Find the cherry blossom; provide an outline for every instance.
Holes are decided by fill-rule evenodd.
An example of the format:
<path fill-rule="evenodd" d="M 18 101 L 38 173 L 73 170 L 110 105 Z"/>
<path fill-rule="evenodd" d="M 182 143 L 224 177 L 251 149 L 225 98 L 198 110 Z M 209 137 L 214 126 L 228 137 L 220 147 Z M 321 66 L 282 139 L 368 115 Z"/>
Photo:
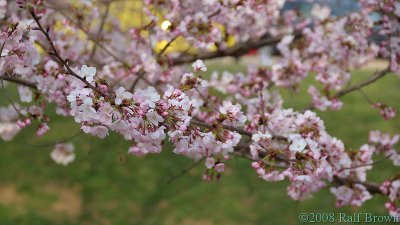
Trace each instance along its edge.
<path fill-rule="evenodd" d="M 20 131 L 20 127 L 15 123 L 0 123 L 0 135 L 1 139 L 5 141 L 9 141 L 13 139 L 18 133 Z"/>
<path fill-rule="evenodd" d="M 117 89 L 116 92 L 115 104 L 118 105 L 122 105 L 120 104 L 124 101 L 122 100 L 128 100 L 132 99 L 133 94 L 129 92 L 123 87 L 121 87 Z"/>
<path fill-rule="evenodd" d="M 225 119 L 223 123 L 227 125 L 238 126 L 243 126 L 246 120 L 246 118 L 241 111 L 241 105 L 239 104 L 234 105 L 230 102 L 228 101 L 224 101 L 222 105 L 219 109 L 219 112 L 223 115 L 221 116 Z M 226 119 L 224 118 L 225 116 L 226 118 Z"/>
<path fill-rule="evenodd" d="M 312 16 L 317 19 L 321 21 L 322 21 L 328 18 L 331 12 L 331 10 L 330 8 L 326 6 L 322 6 L 318 4 L 315 4 L 312 9 L 311 12 Z"/>
<path fill-rule="evenodd" d="M 357 184 L 355 184 L 353 189 L 346 186 L 333 187 L 329 190 L 337 197 L 336 207 L 341 207 L 345 205 L 349 205 L 360 206 L 366 201 L 372 198 L 370 194 L 363 185 Z"/>
<path fill-rule="evenodd" d="M 306 141 L 301 135 L 297 134 L 290 134 L 288 138 L 288 139 L 291 143 L 291 145 L 289 147 L 290 151 L 295 152 L 300 152 L 304 150 L 307 145 L 307 143 Z"/>
<path fill-rule="evenodd" d="M 88 67 L 87 65 L 83 65 L 77 74 L 81 77 L 84 78 L 90 83 L 93 81 L 95 74 L 96 76 L 96 71 L 97 71 L 95 67 Z"/>
<path fill-rule="evenodd" d="M 64 143 L 62 144 L 56 144 L 54 149 L 51 153 L 50 155 L 53 160 L 58 164 L 64 165 L 65 166 L 69 164 L 74 161 L 75 157 L 74 149 L 74 145 L 70 143 Z"/>
<path fill-rule="evenodd" d="M 396 149 L 394 149 L 394 145 L 399 141 L 400 137 L 399 135 L 395 135 L 392 137 L 388 134 L 381 133 L 380 131 L 371 131 L 369 135 L 369 140 L 371 143 L 376 149 L 375 151 L 378 153 L 382 153 L 386 156 L 390 158 L 393 162 L 394 165 L 399 166 L 400 164 L 400 155 Z"/>
<path fill-rule="evenodd" d="M 22 86 L 18 87 L 18 90 L 20 97 L 21 102 L 26 102 L 28 103 L 32 101 L 32 91 L 27 87 Z"/>
<path fill-rule="evenodd" d="M 195 72 L 196 71 L 200 71 L 205 72 L 207 71 L 207 67 L 206 66 L 202 60 L 196 60 L 192 65 L 192 66 Z"/>
<path fill-rule="evenodd" d="M 382 117 L 386 120 L 393 119 L 395 116 L 396 118 L 396 109 L 392 107 L 387 106 L 381 103 L 376 103 L 372 106 L 375 108 L 380 110 L 380 113 Z"/>
<path fill-rule="evenodd" d="M 49 126 L 45 123 L 43 123 L 39 125 L 37 130 L 36 132 L 37 136 L 42 136 L 46 133 L 48 133 L 46 132 L 50 129 Z"/>

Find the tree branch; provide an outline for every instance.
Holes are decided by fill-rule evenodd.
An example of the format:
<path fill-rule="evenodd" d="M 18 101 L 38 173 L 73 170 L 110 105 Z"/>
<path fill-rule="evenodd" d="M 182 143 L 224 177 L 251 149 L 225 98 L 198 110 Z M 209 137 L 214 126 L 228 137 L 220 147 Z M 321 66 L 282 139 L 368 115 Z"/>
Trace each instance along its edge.
<path fill-rule="evenodd" d="M 334 97 L 335 98 L 339 98 L 349 93 L 360 89 L 372 83 L 373 83 L 383 77 L 388 73 L 390 72 L 390 68 L 389 67 L 381 71 L 379 71 L 375 73 L 367 79 L 357 84 L 343 90 L 337 93 Z"/>
<path fill-rule="evenodd" d="M 98 42 L 99 37 L 100 37 L 105 25 L 105 23 L 109 14 L 110 6 L 112 2 L 107 2 L 106 4 L 106 8 L 103 16 L 100 22 L 99 29 L 95 37 L 95 39 L 96 41 L 93 47 L 90 58 L 94 57 L 95 54 L 97 49 L 98 44 L 96 44 L 96 42 Z"/>
<path fill-rule="evenodd" d="M 383 70 L 376 72 L 368 78 L 365 80 L 357 84 L 351 86 L 338 92 L 338 93 L 331 97 L 332 99 L 337 98 L 339 98 L 352 92 L 355 91 L 359 90 L 368 85 L 373 83 L 382 78 L 387 74 L 390 72 L 390 68 L 388 67 Z M 312 110 L 316 108 L 312 103 L 311 105 L 310 105 L 306 108 L 302 110 L 303 112 L 307 110 Z"/>
<path fill-rule="evenodd" d="M 37 89 L 36 84 L 35 84 L 31 82 L 20 79 L 16 77 L 10 76 L 3 74 L 5 75 L 0 76 L 0 79 L 3 80 L 19 84 L 25 86 L 35 89 Z"/>
<path fill-rule="evenodd" d="M 173 65 L 179 65 L 187 63 L 193 62 L 198 59 L 202 59 L 203 60 L 216 58 L 228 56 L 238 57 L 246 54 L 249 50 L 253 49 L 257 49 L 265 46 L 272 45 L 279 43 L 283 36 L 272 37 L 268 35 L 263 37 L 256 41 L 252 40 L 242 43 L 240 43 L 230 48 L 213 52 L 206 52 L 200 53 L 196 55 L 187 54 L 179 56 L 178 58 L 172 59 Z M 298 38 L 302 35 L 299 33 L 295 33 L 295 38 Z"/>

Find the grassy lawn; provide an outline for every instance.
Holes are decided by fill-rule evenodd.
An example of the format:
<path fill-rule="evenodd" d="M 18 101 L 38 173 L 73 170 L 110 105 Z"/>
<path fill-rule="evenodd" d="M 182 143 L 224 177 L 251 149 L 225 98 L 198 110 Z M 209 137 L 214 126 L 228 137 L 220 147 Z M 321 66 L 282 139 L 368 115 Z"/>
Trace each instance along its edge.
<path fill-rule="evenodd" d="M 65 167 L 57 165 L 51 160 L 49 155 L 51 148 L 45 144 L 73 135 L 79 131 L 79 127 L 69 118 L 56 117 L 50 122 L 51 132 L 40 138 L 35 137 L 32 127 L 24 131 L 12 142 L 0 142 L 0 224 L 20 225 L 73 224 L 172 224 L 193 224 L 198 225 L 221 224 L 261 224 L 265 225 L 286 224 L 298 224 L 298 215 L 302 212 L 368 212 L 381 215 L 387 214 L 384 206 L 385 198 L 378 196 L 364 204 L 362 208 L 347 207 L 336 209 L 334 205 L 334 198 L 326 188 L 311 199 L 301 202 L 295 202 L 286 195 L 287 182 L 269 183 L 258 178 L 256 174 L 250 167 L 250 162 L 240 159 L 230 161 L 226 172 L 219 183 L 204 183 L 201 178 L 204 167 L 200 166 L 170 183 L 166 183 L 172 174 L 177 174 L 194 162 L 171 153 L 171 148 L 165 149 L 161 155 L 149 155 L 142 159 L 126 155 L 129 143 L 119 136 L 113 134 L 103 141 L 83 134 L 73 140 L 76 148 L 77 158 L 75 162 Z M 400 119 L 386 121 L 381 118 L 378 111 L 370 107 L 360 93 L 356 92 L 342 98 L 345 103 L 344 109 L 338 112 L 321 112 L 317 113 L 324 119 L 328 132 L 343 140 L 347 148 L 357 148 L 367 140 L 369 130 L 378 129 L 391 134 L 400 133 Z M 365 88 L 364 92 L 374 100 L 381 101 L 396 107 L 400 111 L 399 78 L 392 73 L 380 81 Z M 286 106 L 300 109 L 307 105 L 310 98 L 304 89 L 299 94 L 285 91 Z M 386 177 L 396 173 L 398 169 L 386 162 L 378 165 L 368 176 L 372 180 L 380 182 Z M 374 71 L 355 71 L 353 77 L 354 84 L 368 76 Z M 244 70 L 241 65 L 233 65 L 226 68 L 231 71 Z M 3 92 L 0 96 L 2 106 L 6 103 Z M 221 67 L 216 64 L 210 66 L 217 69 Z"/>

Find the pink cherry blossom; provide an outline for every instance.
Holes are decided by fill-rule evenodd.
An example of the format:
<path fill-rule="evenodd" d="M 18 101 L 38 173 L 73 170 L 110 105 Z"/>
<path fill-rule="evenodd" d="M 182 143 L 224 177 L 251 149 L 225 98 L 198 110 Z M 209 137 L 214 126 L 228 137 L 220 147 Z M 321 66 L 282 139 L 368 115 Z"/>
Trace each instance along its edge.
<path fill-rule="evenodd" d="M 0 135 L 1 139 L 5 141 L 9 141 L 13 139 L 19 132 L 20 131 L 20 127 L 15 123 L 0 123 Z"/>
<path fill-rule="evenodd" d="M 56 144 L 54 149 L 51 153 L 50 155 L 53 160 L 58 164 L 65 166 L 69 164 L 74 161 L 75 157 L 74 149 L 74 145 L 70 143 L 64 143 L 60 144 Z"/>
<path fill-rule="evenodd" d="M 39 125 L 36 132 L 37 136 L 42 136 L 46 133 L 47 133 L 50 128 L 49 127 L 46 123 L 43 123 Z"/>
<path fill-rule="evenodd" d="M 18 90 L 20 97 L 21 102 L 25 102 L 28 103 L 32 101 L 32 93 L 30 89 L 27 87 L 21 86 L 17 88 L 19 89 Z"/>
<path fill-rule="evenodd" d="M 196 70 L 196 72 L 199 71 L 206 72 L 207 71 L 207 67 L 206 66 L 202 60 L 196 60 L 192 65 L 192 66 L 195 72 Z"/>
<path fill-rule="evenodd" d="M 290 151 L 295 152 L 300 152 L 304 150 L 307 145 L 307 143 L 306 141 L 301 135 L 297 134 L 290 134 L 288 138 L 288 139 L 291 143 L 291 145 L 289 147 Z"/>
<path fill-rule="evenodd" d="M 359 184 L 355 184 L 353 188 L 352 188 L 345 186 L 333 187 L 329 190 L 337 197 L 336 207 L 341 207 L 347 205 L 361 206 L 364 202 L 372 198 L 371 194 L 369 193 L 363 185 Z"/>
<path fill-rule="evenodd" d="M 90 84 L 93 81 L 94 77 L 96 74 L 96 68 L 94 67 L 88 67 L 87 65 L 83 65 L 79 71 L 78 74 L 80 77 L 85 78 Z"/>
<path fill-rule="evenodd" d="M 133 95 L 131 95 L 133 94 L 129 92 L 123 87 L 121 87 L 117 89 L 116 92 L 115 104 L 118 105 L 120 105 L 123 101 L 124 100 L 131 100 Z"/>

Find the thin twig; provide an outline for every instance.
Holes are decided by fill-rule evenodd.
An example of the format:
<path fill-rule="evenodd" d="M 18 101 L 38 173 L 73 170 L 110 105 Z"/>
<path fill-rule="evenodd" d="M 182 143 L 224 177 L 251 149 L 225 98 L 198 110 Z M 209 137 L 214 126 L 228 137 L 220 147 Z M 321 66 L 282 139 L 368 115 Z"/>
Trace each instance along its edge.
<path fill-rule="evenodd" d="M 105 25 L 105 23 L 109 14 L 109 12 L 110 6 L 112 2 L 111 1 L 106 4 L 106 9 L 104 14 L 100 22 L 99 29 L 95 37 L 96 42 L 99 42 L 99 37 L 100 37 Z M 90 58 L 93 58 L 96 52 L 96 50 L 98 45 L 96 44 L 94 44 L 91 54 Z"/>
<path fill-rule="evenodd" d="M 375 73 L 367 79 L 359 83 L 341 91 L 334 96 L 334 98 L 339 98 L 347 94 L 356 90 L 358 90 L 372 83 L 373 83 L 383 77 L 390 72 L 390 68 L 388 66 L 387 68 L 381 71 L 379 71 Z"/>
<path fill-rule="evenodd" d="M 157 57 L 160 57 L 168 48 L 177 38 L 179 36 L 176 36 L 170 40 L 164 47 L 157 55 Z"/>
<path fill-rule="evenodd" d="M 361 82 L 351 86 L 339 92 L 332 97 L 332 99 L 337 98 L 339 98 L 352 92 L 355 91 L 359 90 L 368 85 L 373 83 L 382 78 L 390 72 L 390 68 L 388 66 L 386 69 L 379 71 L 375 73 L 365 80 Z M 310 105 L 301 111 L 303 112 L 307 110 L 311 110 L 315 109 L 315 106 L 312 104 Z"/>
<path fill-rule="evenodd" d="M 358 90 L 362 95 L 367 102 L 372 105 L 374 105 L 375 104 L 373 100 L 372 102 L 372 99 L 368 96 L 366 94 L 362 89 L 358 89 Z"/>
<path fill-rule="evenodd" d="M 182 170 L 179 174 L 173 175 L 171 177 L 166 183 L 168 184 L 172 182 L 178 178 L 186 174 L 193 169 L 199 165 L 200 165 L 200 164 L 204 159 L 204 157 L 199 160 L 193 163 L 193 164 L 186 168 Z"/>
<path fill-rule="evenodd" d="M 388 159 L 393 155 L 391 154 L 388 155 L 382 159 L 372 163 L 369 163 L 361 165 L 349 167 L 340 169 L 339 172 L 343 171 L 344 170 L 350 170 L 359 168 L 364 167 L 376 165 Z"/>
<path fill-rule="evenodd" d="M 4 86 L 4 82 L 2 79 L 0 82 L 1 82 L 1 86 L 3 90 L 4 94 L 6 98 L 15 110 L 19 115 L 21 117 L 23 116 L 19 109 L 16 107 L 11 98 L 8 94 L 8 93 Z"/>
<path fill-rule="evenodd" d="M 92 34 L 81 26 L 81 25 L 74 20 L 66 13 L 61 9 L 59 9 L 53 6 L 48 6 L 48 7 L 58 11 L 67 19 L 72 22 L 75 26 L 83 32 L 84 32 L 87 37 L 92 41 L 93 41 L 95 45 L 97 45 L 104 51 L 116 60 L 123 64 L 126 68 L 130 68 L 131 66 L 128 62 L 124 61 L 124 60 L 113 53 L 106 47 L 98 41 L 96 39 L 93 34 Z"/>
<path fill-rule="evenodd" d="M 80 80 L 93 90 L 99 94 L 104 97 L 107 97 L 104 93 L 97 88 L 95 87 L 91 84 L 84 78 L 75 73 L 68 64 L 66 60 L 63 59 L 60 55 L 58 51 L 55 47 L 53 42 L 47 30 L 44 29 L 39 20 L 41 19 L 35 15 L 34 11 L 31 10 L 29 11 L 32 17 L 38 26 L 39 30 L 46 38 L 52 50 L 52 52 L 48 52 L 48 54 L 52 56 L 61 64 L 66 68 L 71 75 Z"/>
<path fill-rule="evenodd" d="M 134 81 L 131 87 L 130 86 L 130 90 L 132 93 L 135 89 L 135 88 L 139 82 L 140 80 L 141 79 L 142 79 L 145 74 L 145 72 L 143 72 L 139 73 L 139 74 Z"/>
<path fill-rule="evenodd" d="M 24 146 L 32 147 L 36 148 L 40 148 L 53 147 L 58 144 L 60 144 L 68 142 L 82 135 L 83 133 L 84 132 L 80 131 L 75 134 L 69 137 L 55 141 L 55 142 L 39 144 L 33 144 L 24 142 L 22 143 L 17 142 L 17 144 Z"/>

